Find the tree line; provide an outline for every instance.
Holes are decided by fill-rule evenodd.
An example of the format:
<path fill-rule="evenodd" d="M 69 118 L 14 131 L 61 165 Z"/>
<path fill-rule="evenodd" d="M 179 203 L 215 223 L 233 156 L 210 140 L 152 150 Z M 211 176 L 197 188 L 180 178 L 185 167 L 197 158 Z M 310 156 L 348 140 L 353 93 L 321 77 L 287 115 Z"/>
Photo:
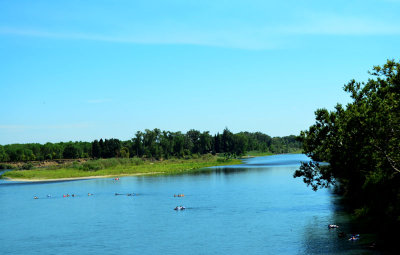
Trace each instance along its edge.
<path fill-rule="evenodd" d="M 39 143 L 0 145 L 0 162 L 20 162 L 65 159 L 92 158 L 108 158 L 119 157 L 126 158 L 133 157 L 163 159 L 174 157 L 180 158 L 195 155 L 224 153 L 227 157 L 244 155 L 247 151 L 256 151 L 276 153 L 285 153 L 299 151 L 301 144 L 296 139 L 294 135 L 282 137 L 271 137 L 260 132 L 251 133 L 249 132 L 232 133 L 229 129 L 225 128 L 221 134 L 211 135 L 208 131 L 202 132 L 192 129 L 185 133 L 180 132 L 162 131 L 157 128 L 153 130 L 138 131 L 132 139 L 126 141 L 122 141 L 118 139 L 101 139 L 91 142 L 67 142 L 39 144 Z"/>
<path fill-rule="evenodd" d="M 350 94 L 352 101 L 345 107 L 338 104 L 332 112 L 325 109 L 318 109 L 315 113 L 317 122 L 306 131 L 302 132 L 300 137 L 304 152 L 314 160 L 303 164 L 295 174 L 295 177 L 302 177 L 305 183 L 309 185 L 315 190 L 324 187 L 335 186 L 344 196 L 357 217 L 368 222 L 370 227 L 374 226 L 387 237 L 388 231 L 400 228 L 400 87 L 400 63 L 390 60 L 381 67 L 376 65 L 370 73 L 373 77 L 365 83 L 361 83 L 354 80 L 345 85 L 344 90 Z M 329 165 L 320 166 L 319 161 L 329 162 Z"/>

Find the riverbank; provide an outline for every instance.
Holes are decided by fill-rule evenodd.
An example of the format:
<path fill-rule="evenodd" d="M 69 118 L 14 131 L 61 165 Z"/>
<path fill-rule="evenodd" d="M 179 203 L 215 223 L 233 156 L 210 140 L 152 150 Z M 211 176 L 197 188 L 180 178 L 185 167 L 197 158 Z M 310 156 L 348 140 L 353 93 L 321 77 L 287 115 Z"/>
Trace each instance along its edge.
<path fill-rule="evenodd" d="M 74 162 L 68 165 L 45 167 L 28 170 L 14 170 L 4 173 L 2 177 L 10 180 L 21 181 L 46 181 L 69 180 L 115 177 L 136 175 L 153 175 L 180 174 L 190 172 L 198 169 L 215 166 L 232 165 L 242 164 L 240 159 L 225 159 L 217 156 L 205 155 L 201 157 L 189 159 L 174 159 L 158 161 L 147 161 L 139 159 L 120 159 L 116 158 L 108 159 L 102 159 L 83 162 Z"/>
<path fill-rule="evenodd" d="M 151 172 L 149 173 L 139 173 L 131 174 L 111 175 L 96 176 L 78 177 L 65 178 L 49 179 L 41 179 L 37 178 L 33 179 L 14 178 L 4 177 L 7 181 L 29 182 L 49 182 L 66 181 L 83 180 L 96 179 L 107 178 L 111 178 L 129 176 L 140 176 L 149 175 L 162 174 L 158 172 Z"/>

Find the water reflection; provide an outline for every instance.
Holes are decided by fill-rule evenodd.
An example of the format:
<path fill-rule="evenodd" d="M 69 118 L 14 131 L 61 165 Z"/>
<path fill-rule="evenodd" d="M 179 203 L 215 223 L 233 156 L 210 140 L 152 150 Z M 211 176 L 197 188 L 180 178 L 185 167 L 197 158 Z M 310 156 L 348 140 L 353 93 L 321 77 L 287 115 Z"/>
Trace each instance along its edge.
<path fill-rule="evenodd" d="M 303 240 L 304 254 L 347 254 L 351 255 L 360 254 L 380 254 L 382 253 L 374 248 L 371 248 L 371 244 L 376 240 L 376 236 L 368 232 L 364 232 L 344 209 L 343 204 L 340 197 L 330 192 L 330 213 L 328 217 L 321 217 L 315 216 L 306 225 L 302 234 L 304 238 Z M 360 239 L 356 241 L 350 241 L 349 238 L 355 234 L 360 234 Z M 339 226 L 339 228 L 328 228 L 328 224 L 334 224 Z"/>

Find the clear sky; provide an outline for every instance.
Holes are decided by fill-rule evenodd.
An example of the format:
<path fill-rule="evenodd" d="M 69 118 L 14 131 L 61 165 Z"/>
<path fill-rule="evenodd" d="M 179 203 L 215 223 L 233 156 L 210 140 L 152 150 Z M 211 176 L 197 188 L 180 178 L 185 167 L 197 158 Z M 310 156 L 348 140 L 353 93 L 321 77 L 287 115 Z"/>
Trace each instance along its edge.
<path fill-rule="evenodd" d="M 318 107 L 332 109 L 337 102 L 345 103 L 349 101 L 347 94 L 342 91 L 343 85 L 352 79 L 366 82 L 371 66 L 384 64 L 387 59 L 400 59 L 400 0 L 287 0 L 283 1 L 219 0 L 190 1 L 186 0 L 94 0 L 24 1 L 0 0 L 0 144 L 36 142 L 40 143 L 76 140 L 89 141 L 101 138 L 131 139 L 138 130 L 158 128 L 165 130 L 185 132 L 192 128 L 213 133 L 220 132 L 227 126 L 232 132 L 247 131 L 259 131 L 275 136 L 297 134 L 314 123 L 314 112 Z"/>

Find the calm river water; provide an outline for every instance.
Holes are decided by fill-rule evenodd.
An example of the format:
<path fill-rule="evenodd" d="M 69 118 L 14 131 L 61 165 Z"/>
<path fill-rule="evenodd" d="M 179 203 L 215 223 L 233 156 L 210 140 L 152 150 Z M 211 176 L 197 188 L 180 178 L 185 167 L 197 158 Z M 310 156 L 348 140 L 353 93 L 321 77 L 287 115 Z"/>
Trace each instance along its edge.
<path fill-rule="evenodd" d="M 338 236 L 339 230 L 349 234 L 354 230 L 345 214 L 338 208 L 338 198 L 327 190 L 314 192 L 300 180 L 292 177 L 300 162 L 308 160 L 304 155 L 296 154 L 253 158 L 246 160 L 243 165 L 226 167 L 212 168 L 200 173 L 190 175 L 146 177 L 124 177 L 117 181 L 110 179 L 100 179 L 47 183 L 17 183 L 5 181 L 0 181 L 0 254 L 7 254 L 213 254 L 378 254 L 367 249 L 361 232 L 361 240 L 352 242 Z M 327 224 L 338 224 L 341 228 L 331 230 L 327 228 Z M 185 211 L 177 211 L 172 209 L 179 205 L 187 206 Z M 116 194 L 136 193 L 138 196 L 114 195 Z M 62 197 L 67 193 L 77 195 L 74 197 Z M 173 197 L 179 193 L 184 193 L 184 197 Z M 95 195 L 88 196 L 89 191 Z M 36 195 L 40 199 L 32 199 Z"/>

